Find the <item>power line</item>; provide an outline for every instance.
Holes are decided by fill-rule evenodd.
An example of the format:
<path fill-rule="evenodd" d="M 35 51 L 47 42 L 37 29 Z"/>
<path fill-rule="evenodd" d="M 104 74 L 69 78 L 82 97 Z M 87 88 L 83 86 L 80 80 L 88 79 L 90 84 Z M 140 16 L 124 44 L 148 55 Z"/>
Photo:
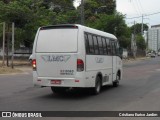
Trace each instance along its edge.
<path fill-rule="evenodd" d="M 145 13 L 142 5 L 140 0 L 137 0 L 141 8 L 143 13 Z"/>
<path fill-rule="evenodd" d="M 144 13 L 141 11 L 141 6 L 140 8 L 138 1 L 136 0 L 135 1 L 136 6 L 140 13 L 140 14 Z M 133 1 L 133 3 L 134 3 L 134 2 Z"/>
<path fill-rule="evenodd" d="M 153 13 L 144 15 L 143 14 L 144 18 L 146 16 L 150 16 L 158 14 L 160 14 L 160 12 L 157 12 Z M 142 15 L 140 16 L 139 16 L 128 18 L 125 19 L 130 19 L 141 18 L 142 16 Z"/>
<path fill-rule="evenodd" d="M 126 18 L 127 19 L 133 19 L 143 17 L 141 16 L 136 16 L 138 17 Z"/>
<path fill-rule="evenodd" d="M 135 8 L 135 10 L 138 15 L 141 14 L 137 8 L 136 7 L 134 3 L 135 2 L 129 1 L 132 3 L 133 7 L 134 10 Z"/>
<path fill-rule="evenodd" d="M 149 16 L 157 14 L 160 14 L 160 12 L 156 12 L 156 13 L 149 14 L 147 15 L 143 15 L 145 16 Z"/>

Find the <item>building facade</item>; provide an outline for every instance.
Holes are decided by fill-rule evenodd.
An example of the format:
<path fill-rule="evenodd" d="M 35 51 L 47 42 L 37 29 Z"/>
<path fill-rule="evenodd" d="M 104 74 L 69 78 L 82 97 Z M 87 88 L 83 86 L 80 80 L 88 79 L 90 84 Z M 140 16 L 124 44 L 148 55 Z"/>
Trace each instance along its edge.
<path fill-rule="evenodd" d="M 160 25 L 154 25 L 156 26 L 152 26 L 148 31 L 148 48 L 151 50 L 153 50 L 157 52 L 159 49 L 160 51 Z"/>

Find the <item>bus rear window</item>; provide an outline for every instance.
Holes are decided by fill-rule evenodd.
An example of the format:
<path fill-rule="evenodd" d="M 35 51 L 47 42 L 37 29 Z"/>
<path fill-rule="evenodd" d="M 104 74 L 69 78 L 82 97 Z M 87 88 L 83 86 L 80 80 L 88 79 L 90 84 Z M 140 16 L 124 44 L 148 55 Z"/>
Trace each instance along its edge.
<path fill-rule="evenodd" d="M 40 30 L 38 37 L 36 48 L 36 52 L 77 52 L 77 41 L 78 29 L 49 29 L 45 30 Z"/>

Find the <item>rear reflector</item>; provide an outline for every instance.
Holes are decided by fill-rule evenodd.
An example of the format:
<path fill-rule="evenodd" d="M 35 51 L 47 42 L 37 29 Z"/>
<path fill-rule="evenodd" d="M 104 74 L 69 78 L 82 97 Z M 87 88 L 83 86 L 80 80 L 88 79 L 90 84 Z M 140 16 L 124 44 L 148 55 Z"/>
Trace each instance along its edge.
<path fill-rule="evenodd" d="M 77 71 L 80 72 L 84 70 L 84 63 L 82 59 L 77 59 Z"/>

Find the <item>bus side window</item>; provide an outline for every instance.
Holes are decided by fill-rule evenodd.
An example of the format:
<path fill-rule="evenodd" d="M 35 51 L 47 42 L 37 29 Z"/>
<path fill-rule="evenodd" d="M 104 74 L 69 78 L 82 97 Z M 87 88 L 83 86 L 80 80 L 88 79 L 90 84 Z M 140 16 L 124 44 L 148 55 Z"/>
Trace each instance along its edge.
<path fill-rule="evenodd" d="M 90 52 L 89 44 L 88 35 L 87 33 L 83 34 L 85 35 L 85 42 L 86 54 L 89 54 Z"/>
<path fill-rule="evenodd" d="M 119 55 L 120 54 L 119 49 L 119 45 L 117 41 L 115 45 L 116 47 L 116 55 Z"/>
<path fill-rule="evenodd" d="M 112 41 L 111 42 L 111 46 L 112 50 L 111 48 L 112 54 L 114 57 L 116 54 L 116 42 Z"/>
<path fill-rule="evenodd" d="M 106 40 L 108 51 L 108 55 L 111 55 L 111 48 L 110 41 L 107 37 Z"/>
<path fill-rule="evenodd" d="M 90 34 L 88 34 L 89 46 L 89 54 L 94 54 L 95 53 L 94 50 L 93 42 L 92 35 Z"/>
<path fill-rule="evenodd" d="M 100 36 L 96 37 L 98 38 L 98 42 L 99 50 L 100 55 L 103 55 L 104 53 L 102 40 Z"/>
<path fill-rule="evenodd" d="M 95 54 L 98 55 L 99 53 L 98 45 L 97 41 L 97 37 L 93 35 L 94 46 Z"/>
<path fill-rule="evenodd" d="M 109 54 L 108 53 L 107 45 L 106 40 L 106 39 L 102 37 L 103 48 L 104 54 L 105 55 Z"/>

